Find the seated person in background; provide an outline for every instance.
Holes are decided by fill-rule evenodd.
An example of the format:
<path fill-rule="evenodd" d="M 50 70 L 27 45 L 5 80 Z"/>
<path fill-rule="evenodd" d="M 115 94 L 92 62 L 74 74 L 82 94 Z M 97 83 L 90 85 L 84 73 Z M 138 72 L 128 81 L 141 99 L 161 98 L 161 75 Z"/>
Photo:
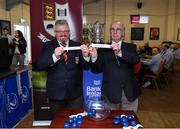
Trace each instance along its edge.
<path fill-rule="evenodd" d="M 180 48 L 178 48 L 178 44 L 174 44 L 173 54 L 174 54 L 175 61 L 178 60 L 180 60 Z"/>
<path fill-rule="evenodd" d="M 159 53 L 159 49 L 158 47 L 154 47 L 152 48 L 152 52 L 153 56 L 152 59 L 147 60 L 143 60 L 141 61 L 143 65 L 142 64 L 142 68 L 140 72 L 139 77 L 140 84 L 142 84 L 143 78 L 145 73 L 146 74 L 157 74 L 157 71 L 158 73 L 160 67 L 160 63 L 162 60 L 161 55 Z M 143 86 L 144 87 L 146 87 L 150 85 L 150 82 L 146 82 Z"/>
<path fill-rule="evenodd" d="M 137 52 L 140 56 L 142 56 L 146 53 L 145 52 L 144 46 L 139 46 Z"/>
<path fill-rule="evenodd" d="M 175 49 L 175 43 L 172 43 L 169 48 L 169 50 L 173 52 Z"/>
<path fill-rule="evenodd" d="M 146 44 L 145 42 L 144 50 L 145 48 L 145 53 L 148 55 L 152 55 L 152 48 L 150 47 L 148 41 Z"/>
<path fill-rule="evenodd" d="M 163 67 L 163 72 L 167 72 L 170 68 L 173 62 L 174 58 L 173 52 L 171 50 L 170 52 L 169 45 L 167 44 L 162 44 L 161 46 L 161 50 L 160 54 L 162 58 L 165 62 L 164 69 Z"/>

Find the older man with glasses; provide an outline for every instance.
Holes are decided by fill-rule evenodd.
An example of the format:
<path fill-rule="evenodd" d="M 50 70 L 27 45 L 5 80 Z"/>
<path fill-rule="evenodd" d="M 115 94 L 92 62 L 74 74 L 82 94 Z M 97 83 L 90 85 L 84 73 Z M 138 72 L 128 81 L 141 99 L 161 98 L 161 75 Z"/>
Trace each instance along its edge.
<path fill-rule="evenodd" d="M 50 105 L 52 109 L 52 111 L 53 117 L 57 111 L 61 108 L 83 108 L 82 76 L 82 69 L 87 69 L 89 64 L 83 59 L 88 56 L 89 52 L 87 46 L 83 45 L 81 46 L 81 50 L 71 51 L 67 51 L 63 49 L 66 47 L 75 47 L 80 46 L 80 43 L 75 42 L 71 40 L 70 39 L 70 32 L 68 23 L 64 20 L 57 20 L 55 24 L 55 39 L 44 44 L 41 53 L 38 63 L 38 68 L 47 70 L 48 75 L 47 76 L 47 80 L 46 89 L 48 97 L 50 101 Z"/>
<path fill-rule="evenodd" d="M 101 72 L 103 73 L 103 77 L 102 94 L 108 98 L 110 107 L 112 109 L 117 109 L 128 110 L 132 110 L 136 112 L 138 107 L 138 97 L 140 93 L 138 82 L 133 72 L 133 66 L 139 62 L 139 58 L 136 52 L 136 46 L 132 44 L 124 42 L 123 39 L 124 33 L 124 29 L 123 24 L 117 21 L 111 24 L 110 31 L 110 36 L 111 40 L 110 44 L 112 49 L 98 49 L 91 47 L 89 48 L 92 62 L 91 65 L 92 71 L 97 72 Z"/>

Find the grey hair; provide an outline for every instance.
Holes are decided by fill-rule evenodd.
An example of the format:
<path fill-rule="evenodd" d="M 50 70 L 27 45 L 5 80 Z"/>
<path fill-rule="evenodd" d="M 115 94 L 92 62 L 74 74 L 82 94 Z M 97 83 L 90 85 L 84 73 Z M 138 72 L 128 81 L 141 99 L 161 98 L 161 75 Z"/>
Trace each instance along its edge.
<path fill-rule="evenodd" d="M 115 21 L 111 23 L 110 28 L 111 30 L 112 25 L 115 23 L 120 25 L 122 29 L 123 34 L 125 30 L 124 24 L 123 24 L 119 21 Z"/>
<path fill-rule="evenodd" d="M 58 25 L 67 25 L 69 28 L 69 25 L 67 21 L 65 20 L 58 20 L 55 22 L 55 26 Z"/>

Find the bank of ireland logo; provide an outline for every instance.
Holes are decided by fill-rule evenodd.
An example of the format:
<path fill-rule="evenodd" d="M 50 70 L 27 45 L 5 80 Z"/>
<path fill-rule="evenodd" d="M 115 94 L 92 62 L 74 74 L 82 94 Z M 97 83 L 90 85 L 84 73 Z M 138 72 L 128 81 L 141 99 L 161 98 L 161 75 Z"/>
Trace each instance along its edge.
<path fill-rule="evenodd" d="M 16 94 L 14 93 L 9 93 L 11 94 L 7 94 L 7 110 L 9 113 L 13 110 L 17 109 L 19 105 L 18 98 Z"/>
<path fill-rule="evenodd" d="M 54 33 L 54 29 L 55 21 L 58 20 L 62 19 L 67 20 L 68 20 L 67 17 L 67 13 L 68 9 L 67 11 L 68 4 L 65 4 L 61 5 L 57 3 L 47 4 L 48 3 L 43 3 L 43 19 L 44 27 L 47 33 L 51 35 L 52 36 L 56 35 Z"/>
<path fill-rule="evenodd" d="M 25 86 L 23 86 L 22 89 L 22 103 L 26 102 L 29 98 L 29 92 L 27 87 Z"/>

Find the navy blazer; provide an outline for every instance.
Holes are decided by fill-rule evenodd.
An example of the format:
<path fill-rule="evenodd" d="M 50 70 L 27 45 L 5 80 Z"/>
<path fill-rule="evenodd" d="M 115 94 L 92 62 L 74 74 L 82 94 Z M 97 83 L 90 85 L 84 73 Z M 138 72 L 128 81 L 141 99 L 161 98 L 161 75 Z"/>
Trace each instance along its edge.
<path fill-rule="evenodd" d="M 39 69 L 46 69 L 48 74 L 47 77 L 47 81 L 46 86 L 47 94 L 50 99 L 60 100 L 69 99 L 74 99 L 82 95 L 82 68 L 87 69 L 88 69 L 89 65 L 88 62 L 85 61 L 82 56 L 81 50 L 75 51 L 68 51 L 68 60 L 66 64 L 64 60 L 62 55 L 60 59 L 55 64 L 52 57 L 52 56 L 54 52 L 55 48 L 59 47 L 59 44 L 56 39 L 53 40 L 48 42 L 44 44 L 42 49 L 40 57 L 38 62 L 37 65 Z M 79 46 L 80 44 L 71 40 L 69 40 L 69 46 Z"/>
<path fill-rule="evenodd" d="M 122 53 L 122 57 L 117 56 L 115 55 L 113 50 L 111 49 L 98 49 L 98 56 L 97 60 L 93 63 L 91 63 L 92 72 L 103 72 L 103 79 L 102 94 L 103 94 L 108 98 L 111 103 L 121 103 L 122 91 L 123 89 L 127 98 L 130 102 L 134 101 L 139 95 L 140 94 L 140 90 L 138 84 L 138 82 L 133 72 L 133 66 L 139 62 L 139 57 L 137 54 L 136 50 L 136 46 L 132 44 L 122 42 L 121 49 Z"/>

